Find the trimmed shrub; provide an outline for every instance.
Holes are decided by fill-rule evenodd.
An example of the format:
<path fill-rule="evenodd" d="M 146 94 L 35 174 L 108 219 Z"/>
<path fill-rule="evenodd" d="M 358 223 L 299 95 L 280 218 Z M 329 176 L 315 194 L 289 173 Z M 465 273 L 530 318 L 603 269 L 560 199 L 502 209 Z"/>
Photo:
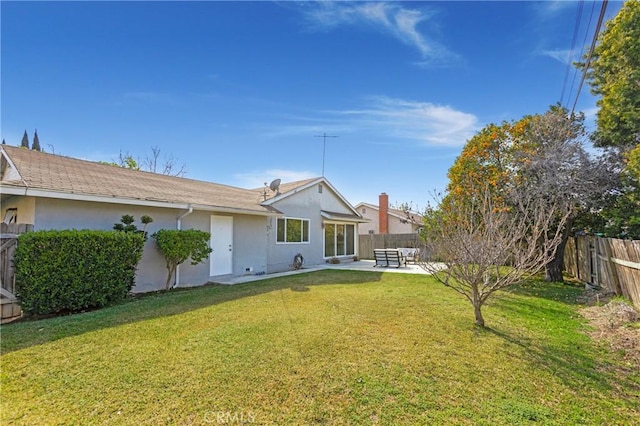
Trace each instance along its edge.
<path fill-rule="evenodd" d="M 176 230 L 162 229 L 151 235 L 155 238 L 158 248 L 165 258 L 168 273 L 166 283 L 166 289 L 169 290 L 174 279 L 175 272 L 178 266 L 190 258 L 192 265 L 196 265 L 205 261 L 212 251 L 208 244 L 210 237 L 210 233 L 194 229 L 184 230 Z"/>
<path fill-rule="evenodd" d="M 137 265 L 141 258 L 144 245 L 144 235 L 136 233 L 88 230 L 62 230 L 60 231 L 39 231 L 23 234 L 19 237 L 14 260 L 16 275 L 17 296 L 23 311 L 27 314 L 37 315 L 76 311 L 101 307 L 113 302 L 126 298 L 134 284 Z"/>

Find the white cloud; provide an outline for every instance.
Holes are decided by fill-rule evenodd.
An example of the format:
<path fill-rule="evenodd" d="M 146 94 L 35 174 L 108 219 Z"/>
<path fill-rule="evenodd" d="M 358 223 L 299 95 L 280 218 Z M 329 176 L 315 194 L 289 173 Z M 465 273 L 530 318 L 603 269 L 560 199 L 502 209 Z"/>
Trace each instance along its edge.
<path fill-rule="evenodd" d="M 564 0 L 549 0 L 547 1 L 537 2 L 532 4 L 538 14 L 542 18 L 548 18 L 561 12 L 566 9 L 576 6 L 576 2 Z"/>
<path fill-rule="evenodd" d="M 600 109 L 596 106 L 592 106 L 594 107 L 587 108 L 583 110 L 583 111 L 585 115 L 585 119 L 590 120 L 595 119 L 599 110 Z"/>
<path fill-rule="evenodd" d="M 362 25 L 368 25 L 390 35 L 405 44 L 416 48 L 420 53 L 423 59 L 428 59 L 436 62 L 457 59 L 457 55 L 452 53 L 437 43 L 429 39 L 417 28 L 420 24 L 430 19 L 432 15 L 428 13 L 423 9 L 408 9 L 396 3 L 382 2 L 363 3 L 317 2 L 311 7 L 304 9 L 304 13 L 309 21 L 319 29 L 329 29 L 345 25 L 357 26 Z"/>
<path fill-rule="evenodd" d="M 284 182 L 290 182 L 317 177 L 317 173 L 313 173 L 308 171 L 299 171 L 279 169 L 269 169 L 265 170 L 257 170 L 241 173 L 234 174 L 233 177 L 235 181 L 234 185 L 239 187 L 252 189 L 255 188 L 260 188 L 269 183 L 275 179 L 280 179 Z"/>
<path fill-rule="evenodd" d="M 475 115 L 459 111 L 449 106 L 437 105 L 431 103 L 382 97 L 371 97 L 369 108 L 360 110 L 342 111 L 341 114 L 353 117 L 353 124 L 357 124 L 361 127 L 373 130 L 379 134 L 386 134 L 392 137 L 407 139 L 417 141 L 426 145 L 447 146 L 462 146 L 478 129 L 478 121 Z"/>
<path fill-rule="evenodd" d="M 572 55 L 571 49 L 554 49 L 552 50 L 541 50 L 539 55 L 547 56 L 558 61 L 563 64 L 567 64 L 568 61 L 571 58 L 572 61 L 576 59 L 570 57 L 576 54 Z"/>
<path fill-rule="evenodd" d="M 356 109 L 321 111 L 311 112 L 307 115 L 301 115 L 280 117 L 281 124 L 267 126 L 261 130 L 261 134 L 270 138 L 290 137 L 300 135 L 310 136 L 324 133 L 331 134 L 349 134 L 356 135 L 377 144 L 391 144 L 406 143 L 430 146 L 458 147 L 463 145 L 480 127 L 476 116 L 445 105 L 437 105 L 433 103 L 399 99 L 382 96 L 372 96 L 364 99 L 362 107 Z"/>

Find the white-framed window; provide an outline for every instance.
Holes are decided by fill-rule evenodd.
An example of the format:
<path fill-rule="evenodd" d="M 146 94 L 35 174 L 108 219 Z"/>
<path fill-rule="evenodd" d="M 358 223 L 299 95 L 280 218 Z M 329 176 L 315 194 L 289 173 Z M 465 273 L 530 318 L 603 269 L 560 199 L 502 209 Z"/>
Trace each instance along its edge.
<path fill-rule="evenodd" d="M 278 218 L 277 222 L 276 243 L 309 243 L 309 219 L 293 218 Z"/>
<path fill-rule="evenodd" d="M 356 242 L 355 239 L 356 238 L 355 225 L 347 223 L 331 223 L 325 222 L 324 227 L 324 257 L 345 256 L 351 256 L 355 255 Z"/>

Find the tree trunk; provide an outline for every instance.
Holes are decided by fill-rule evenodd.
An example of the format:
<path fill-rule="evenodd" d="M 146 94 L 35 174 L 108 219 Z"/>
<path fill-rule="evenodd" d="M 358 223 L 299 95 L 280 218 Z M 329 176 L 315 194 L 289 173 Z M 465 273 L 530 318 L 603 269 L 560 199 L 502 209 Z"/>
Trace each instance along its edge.
<path fill-rule="evenodd" d="M 568 219 L 562 232 L 562 238 L 555 252 L 553 259 L 545 266 L 545 281 L 550 282 L 564 282 L 563 275 L 562 273 L 564 268 L 564 252 L 573 224 L 573 219 Z"/>
<path fill-rule="evenodd" d="M 483 327 L 485 326 L 484 318 L 483 318 L 481 310 L 481 305 L 478 303 L 474 303 L 475 323 L 477 325 Z"/>
<path fill-rule="evenodd" d="M 472 286 L 472 297 L 474 309 L 475 319 L 475 324 L 484 328 L 485 324 L 484 319 L 481 312 L 482 302 L 480 298 L 478 289 L 476 285 Z"/>
<path fill-rule="evenodd" d="M 176 268 L 176 266 L 172 265 L 168 267 L 168 274 L 166 284 L 166 290 L 169 290 L 171 287 L 175 272 Z"/>

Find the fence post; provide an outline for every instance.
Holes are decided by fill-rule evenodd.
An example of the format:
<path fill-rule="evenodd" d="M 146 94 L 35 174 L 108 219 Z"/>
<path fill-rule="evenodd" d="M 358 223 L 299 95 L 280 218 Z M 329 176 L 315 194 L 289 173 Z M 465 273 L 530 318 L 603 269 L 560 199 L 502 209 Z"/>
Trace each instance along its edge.
<path fill-rule="evenodd" d="M 607 276 L 607 280 L 602 287 L 617 294 L 621 294 L 621 289 L 619 279 L 615 265 L 611 260 L 613 256 L 612 252 L 611 243 L 611 239 L 607 238 L 599 238 L 599 240 L 602 245 L 603 250 L 602 251 L 604 255 L 602 258 L 606 263 L 605 272 Z"/>

